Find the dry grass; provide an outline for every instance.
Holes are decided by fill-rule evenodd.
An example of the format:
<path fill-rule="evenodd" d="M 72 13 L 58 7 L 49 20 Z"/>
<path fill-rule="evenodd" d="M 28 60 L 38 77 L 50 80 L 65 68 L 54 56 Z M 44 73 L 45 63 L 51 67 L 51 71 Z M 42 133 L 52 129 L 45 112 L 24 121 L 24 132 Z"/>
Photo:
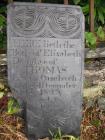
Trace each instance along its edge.
<path fill-rule="evenodd" d="M 99 98 L 95 99 L 94 104 L 93 106 L 87 107 L 87 104 L 84 104 L 83 116 L 83 120 L 81 126 L 81 140 L 105 140 L 105 111 L 100 109 L 98 105 L 97 100 Z"/>
<path fill-rule="evenodd" d="M 5 113 L 1 113 L 0 116 L 0 140 L 28 140 L 25 135 L 24 133 L 24 129 L 23 125 L 24 127 L 23 120 L 21 118 L 14 115 L 8 115 Z"/>

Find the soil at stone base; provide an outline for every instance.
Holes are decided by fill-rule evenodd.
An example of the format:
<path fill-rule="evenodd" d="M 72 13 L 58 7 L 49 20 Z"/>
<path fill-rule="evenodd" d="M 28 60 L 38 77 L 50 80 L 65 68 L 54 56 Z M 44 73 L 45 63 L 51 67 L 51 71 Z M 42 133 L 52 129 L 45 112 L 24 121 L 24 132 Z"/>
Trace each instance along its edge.
<path fill-rule="evenodd" d="M 2 112 L 2 114 L 0 111 L 0 140 L 28 140 L 25 135 L 24 130 L 24 124 L 22 118 L 19 117 L 15 115 L 7 115 L 6 112 Z"/>

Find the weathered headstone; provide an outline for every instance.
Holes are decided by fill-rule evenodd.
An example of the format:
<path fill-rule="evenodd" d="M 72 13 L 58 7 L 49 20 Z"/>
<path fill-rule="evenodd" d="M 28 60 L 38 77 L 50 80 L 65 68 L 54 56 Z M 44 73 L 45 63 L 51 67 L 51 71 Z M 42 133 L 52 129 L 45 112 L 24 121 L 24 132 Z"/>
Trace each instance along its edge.
<path fill-rule="evenodd" d="M 39 137 L 43 137 L 48 135 L 48 129 L 52 130 L 52 131 L 59 127 L 60 127 L 63 132 L 67 134 L 69 133 L 73 134 L 78 135 L 80 131 L 80 126 L 82 114 L 82 97 L 83 79 L 84 43 L 84 18 L 80 7 L 76 6 L 71 6 L 47 4 L 25 3 L 13 3 L 8 6 L 8 79 L 10 86 L 16 97 L 26 102 L 27 106 L 27 119 L 28 133 L 35 135 Z"/>

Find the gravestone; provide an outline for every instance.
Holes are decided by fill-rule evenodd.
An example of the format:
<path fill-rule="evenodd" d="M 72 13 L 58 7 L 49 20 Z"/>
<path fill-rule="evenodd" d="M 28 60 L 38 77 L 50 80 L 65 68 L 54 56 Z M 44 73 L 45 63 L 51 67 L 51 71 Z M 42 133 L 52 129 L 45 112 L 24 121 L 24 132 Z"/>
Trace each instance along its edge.
<path fill-rule="evenodd" d="M 13 3 L 8 6 L 8 70 L 8 81 L 12 91 L 18 99 L 24 101 L 26 104 L 26 113 L 28 133 L 31 135 L 35 135 L 38 137 L 43 137 L 49 135 L 48 128 L 52 131 L 59 128 L 66 134 L 70 134 L 79 135 L 80 131 L 80 126 L 82 115 L 82 106 L 83 72 L 84 50 L 84 18 L 81 10 L 79 6 L 74 6 L 47 4 L 25 3 Z"/>

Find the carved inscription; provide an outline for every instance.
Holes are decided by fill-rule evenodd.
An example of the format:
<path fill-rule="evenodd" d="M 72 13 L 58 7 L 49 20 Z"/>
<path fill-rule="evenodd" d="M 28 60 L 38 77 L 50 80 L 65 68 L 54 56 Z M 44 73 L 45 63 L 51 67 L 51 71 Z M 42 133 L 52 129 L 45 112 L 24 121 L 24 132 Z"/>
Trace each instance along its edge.
<path fill-rule="evenodd" d="M 73 89 L 71 90 L 78 88 L 79 83 L 81 79 L 81 68 L 77 73 L 76 70 L 81 62 L 81 52 L 80 48 L 81 48 L 80 40 L 78 39 L 74 41 L 75 40 L 71 40 L 63 39 L 65 40 L 57 39 L 42 39 L 38 38 L 36 39 L 32 39 L 12 38 L 11 43 L 11 48 L 9 51 L 13 58 L 11 63 L 15 66 L 15 65 L 19 64 L 23 65 L 24 63 L 25 67 L 24 72 L 26 72 L 27 78 L 29 83 L 31 83 L 32 88 L 40 89 L 40 94 L 45 93 L 51 92 L 53 94 L 58 92 L 60 95 L 60 89 Z M 20 75 L 21 78 L 24 75 Z M 18 80 L 20 79 L 16 79 L 14 80 Z M 46 88 L 48 91 L 46 92 Z"/>
<path fill-rule="evenodd" d="M 22 100 L 24 100 L 27 105 L 27 115 L 26 113 L 28 133 L 40 137 L 45 137 L 49 134 L 47 129 L 54 130 L 59 127 L 60 127 L 63 132 L 67 134 L 71 134 L 72 133 L 78 135 L 80 132 L 80 125 L 82 114 L 81 115 L 82 103 L 82 92 L 83 70 L 83 53 L 84 39 L 83 35 L 84 29 L 84 25 L 83 15 L 81 9 L 77 6 L 54 5 L 46 4 L 24 3 L 13 3 L 8 6 L 8 71 L 8 81 L 13 93 L 15 93 L 15 96 Z"/>
<path fill-rule="evenodd" d="M 33 119 L 37 122 L 38 122 L 42 121 L 45 125 L 46 121 L 45 120 L 47 115 L 48 125 L 47 127 L 56 128 L 60 126 L 61 127 L 66 126 L 64 125 L 68 122 L 65 120 L 69 120 L 72 117 L 78 112 L 78 116 L 80 113 L 80 102 L 78 102 L 81 90 L 81 86 L 82 74 L 81 76 L 82 68 L 81 62 L 82 60 L 82 56 L 81 43 L 79 39 L 74 40 L 72 39 L 47 39 L 38 38 L 34 39 L 34 38 L 29 39 L 21 38 L 15 38 L 15 37 L 10 40 L 11 48 L 9 49 L 8 54 L 12 56 L 12 58 L 9 63 L 11 67 L 12 65 L 12 70 L 10 71 L 9 76 L 13 80 L 15 84 L 15 88 L 18 91 L 18 87 L 19 85 L 18 80 L 21 84 L 20 83 L 21 90 L 24 86 L 26 90 L 26 95 L 22 95 L 21 92 L 17 92 L 17 96 L 22 97 L 27 101 L 28 106 L 29 110 L 28 111 L 29 113 L 27 114 L 30 121 L 29 122 L 29 130 L 30 132 L 35 130 L 37 133 L 38 129 L 33 126 L 36 125 L 36 123 L 33 125 Z M 80 126 L 77 124 L 81 121 L 74 120 L 76 121 L 69 121 L 70 126 Z M 13 72 L 13 71 L 17 71 L 18 72 L 15 76 Z M 42 128 L 42 123 L 40 124 L 39 122 L 39 127 Z M 60 122 L 60 116 L 64 116 L 63 117 Z M 59 110 L 62 110 L 62 112 L 58 114 Z M 41 111 L 36 112 L 37 109 Z M 34 114 L 31 117 L 30 114 Z M 41 119 L 37 120 L 41 117 Z M 44 115 L 40 115 L 43 114 L 44 112 Z"/>

